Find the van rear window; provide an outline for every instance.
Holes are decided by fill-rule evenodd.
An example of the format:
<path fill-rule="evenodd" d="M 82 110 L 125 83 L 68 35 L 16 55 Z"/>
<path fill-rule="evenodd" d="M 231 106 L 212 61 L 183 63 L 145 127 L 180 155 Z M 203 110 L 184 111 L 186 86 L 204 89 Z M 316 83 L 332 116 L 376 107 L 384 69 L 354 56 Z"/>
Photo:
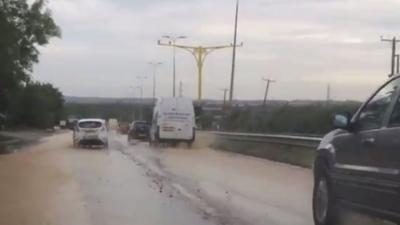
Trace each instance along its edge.
<path fill-rule="evenodd" d="M 83 121 L 85 122 L 80 122 L 79 125 L 80 128 L 100 128 L 102 125 L 102 123 L 97 121 Z"/>

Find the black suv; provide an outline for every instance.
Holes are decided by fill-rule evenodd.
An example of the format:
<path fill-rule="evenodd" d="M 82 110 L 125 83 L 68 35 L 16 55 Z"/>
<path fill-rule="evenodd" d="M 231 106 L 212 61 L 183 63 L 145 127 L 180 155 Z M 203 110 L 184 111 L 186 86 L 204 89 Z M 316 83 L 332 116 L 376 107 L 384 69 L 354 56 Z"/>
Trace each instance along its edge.
<path fill-rule="evenodd" d="M 146 140 L 148 139 L 149 129 L 149 124 L 145 121 L 136 121 L 132 123 L 128 132 L 128 141 L 130 141 L 133 139 L 141 139 Z"/>
<path fill-rule="evenodd" d="M 338 207 L 345 205 L 360 210 L 365 213 L 395 222 L 399 225 L 400 219 L 400 96 L 400 76 L 395 76 L 388 81 L 375 92 L 358 110 L 351 118 L 348 114 L 338 114 L 334 116 L 333 123 L 337 129 L 327 134 L 322 140 L 318 148 L 317 155 L 314 166 L 313 214 L 316 225 L 331 225 L 336 224 L 338 217 Z"/>

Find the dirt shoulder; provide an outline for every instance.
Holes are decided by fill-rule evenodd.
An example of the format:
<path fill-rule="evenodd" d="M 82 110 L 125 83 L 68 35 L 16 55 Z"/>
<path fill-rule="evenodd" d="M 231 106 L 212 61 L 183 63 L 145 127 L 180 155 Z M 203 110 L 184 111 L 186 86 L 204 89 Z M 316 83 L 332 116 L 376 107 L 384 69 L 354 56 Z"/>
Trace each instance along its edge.
<path fill-rule="evenodd" d="M 46 137 L 63 132 L 68 132 L 66 131 L 61 131 L 51 132 L 43 130 L 16 130 L 14 131 L 0 131 L 0 154 L 6 154 L 15 152 L 24 149 L 23 147 L 34 144 L 38 144 L 44 137 Z"/>
<path fill-rule="evenodd" d="M 0 197 L 1 201 L 0 210 L 0 224 L 17 225 L 26 225 L 30 224 L 37 225 L 47 224 L 62 225 L 72 224 L 83 225 L 91 224 L 90 222 L 80 196 L 79 186 L 74 179 L 64 156 L 64 146 L 69 146 L 69 140 L 65 139 L 62 135 L 56 135 L 48 139 L 45 139 L 38 144 L 28 146 L 19 151 L 14 154 L 6 154 L 0 155 Z M 38 138 L 42 136 L 32 132 Z"/>

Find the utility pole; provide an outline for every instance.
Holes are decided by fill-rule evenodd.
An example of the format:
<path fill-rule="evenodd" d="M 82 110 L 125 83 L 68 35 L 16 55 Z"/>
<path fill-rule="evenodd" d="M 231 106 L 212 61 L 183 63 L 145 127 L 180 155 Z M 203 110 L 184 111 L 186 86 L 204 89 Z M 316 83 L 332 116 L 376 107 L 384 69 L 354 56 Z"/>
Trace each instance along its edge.
<path fill-rule="evenodd" d="M 180 39 L 185 39 L 188 37 L 184 36 L 179 36 L 163 35 L 162 38 L 168 39 L 170 44 L 174 45 L 173 46 L 173 86 L 173 97 L 177 96 L 175 95 L 176 87 L 175 89 L 176 83 L 176 49 L 175 45 L 177 40 Z"/>
<path fill-rule="evenodd" d="M 265 108 L 267 99 L 269 88 L 270 83 L 272 83 L 276 82 L 275 80 L 267 79 L 268 78 L 263 78 L 263 80 L 267 82 L 266 87 L 264 98 L 263 105 Z"/>
<path fill-rule="evenodd" d="M 400 40 L 397 40 L 396 37 L 394 37 L 391 39 L 385 39 L 382 37 L 381 36 L 381 41 L 386 42 L 391 42 L 392 44 L 391 62 L 391 74 L 390 72 L 389 77 L 393 76 L 395 73 L 395 65 L 396 49 L 396 43 L 400 41 Z"/>
<path fill-rule="evenodd" d="M 227 88 L 222 89 L 220 90 L 223 91 L 224 95 L 223 93 L 223 108 L 222 106 L 223 111 L 225 111 L 227 107 L 226 106 L 226 100 L 227 92 L 230 90 Z"/>
<path fill-rule="evenodd" d="M 143 97 L 143 86 L 137 86 L 137 90 L 138 88 L 140 92 L 140 98 L 142 101 Z"/>
<path fill-rule="evenodd" d="M 162 62 L 150 62 L 147 64 L 150 64 L 153 68 L 153 92 L 152 94 L 154 104 L 156 100 L 156 79 L 157 67 L 160 65 L 162 65 Z"/>
<path fill-rule="evenodd" d="M 395 55 L 396 59 L 396 74 L 399 74 L 400 56 L 399 54 L 397 54 Z"/>
<path fill-rule="evenodd" d="M 212 52 L 219 49 L 230 48 L 235 46 L 232 44 L 228 45 L 214 46 L 202 47 L 204 46 L 196 46 L 178 45 L 171 42 L 166 43 L 162 43 L 161 40 L 158 40 L 158 45 L 163 46 L 175 47 L 178 48 L 183 49 L 187 51 L 194 56 L 194 57 L 196 61 L 198 72 L 198 97 L 199 103 L 202 99 L 202 81 L 203 67 L 205 60 L 206 57 Z M 236 47 L 240 47 L 244 44 L 242 42 L 241 44 L 236 46 Z"/>
<path fill-rule="evenodd" d="M 237 0 L 236 3 L 235 21 L 234 30 L 233 50 L 232 55 L 232 63 L 231 74 L 230 85 L 229 102 L 231 106 L 232 104 L 234 87 L 235 64 L 236 62 L 236 52 L 237 34 L 238 16 L 239 4 L 239 0 Z"/>
<path fill-rule="evenodd" d="M 140 85 L 136 87 L 136 88 L 140 90 L 140 118 L 142 121 L 143 117 L 143 88 L 144 90 L 143 84 L 143 80 L 148 78 L 145 76 L 137 76 L 137 78 L 139 81 Z"/>
<path fill-rule="evenodd" d="M 139 76 L 135 77 L 139 80 L 139 84 L 141 84 L 136 87 L 139 88 L 141 92 L 140 91 L 141 95 L 141 98 L 143 98 L 143 80 L 147 79 L 147 76 Z"/>
<path fill-rule="evenodd" d="M 330 85 L 328 82 L 327 88 L 326 99 L 326 103 L 329 104 L 331 97 L 331 90 Z"/>
<path fill-rule="evenodd" d="M 180 81 L 179 86 L 179 97 L 183 97 L 183 86 L 182 81 Z"/>

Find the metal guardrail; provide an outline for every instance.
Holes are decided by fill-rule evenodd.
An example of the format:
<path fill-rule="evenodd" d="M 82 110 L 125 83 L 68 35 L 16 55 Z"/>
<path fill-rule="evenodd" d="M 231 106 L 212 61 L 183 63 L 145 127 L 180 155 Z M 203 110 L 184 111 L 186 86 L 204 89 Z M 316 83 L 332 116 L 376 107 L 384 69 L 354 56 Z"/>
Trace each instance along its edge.
<path fill-rule="evenodd" d="M 252 142 L 263 143 L 269 143 L 286 145 L 310 148 L 317 148 L 322 138 L 316 137 L 295 136 L 289 135 L 283 135 L 265 134 L 251 133 L 229 132 L 218 132 L 211 132 L 213 134 L 226 139 L 234 141 Z"/>

